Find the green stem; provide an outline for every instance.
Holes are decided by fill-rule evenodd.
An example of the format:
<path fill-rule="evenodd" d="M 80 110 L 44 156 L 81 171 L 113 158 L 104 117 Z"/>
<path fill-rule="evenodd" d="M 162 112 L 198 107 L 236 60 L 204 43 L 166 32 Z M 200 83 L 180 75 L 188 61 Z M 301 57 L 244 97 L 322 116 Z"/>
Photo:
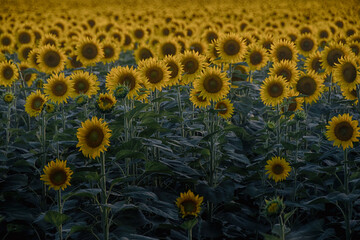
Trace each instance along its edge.
<path fill-rule="evenodd" d="M 101 191 L 102 189 L 101 196 L 101 205 L 102 215 L 102 227 L 104 236 L 104 240 L 108 240 L 109 238 L 108 210 L 106 206 L 107 205 L 107 201 L 106 182 L 106 172 L 105 165 L 106 167 L 105 158 L 105 153 L 101 153 Z"/>
<path fill-rule="evenodd" d="M 277 153 L 279 157 L 280 155 L 280 149 L 281 135 L 280 137 L 281 132 L 281 128 L 280 124 L 281 126 L 280 115 L 280 108 L 278 104 L 277 103 L 276 109 L 277 113 L 277 117 L 278 117 L 276 126 L 277 142 L 278 147 L 277 148 Z"/>
<path fill-rule="evenodd" d="M 346 240 L 350 240 L 351 238 L 351 229 L 350 225 L 351 213 L 352 204 L 351 201 L 346 201 L 345 204 L 345 212 L 344 210 L 345 216 L 346 234 Z M 348 197 L 349 193 L 349 178 L 348 159 L 348 152 L 347 147 L 344 151 L 344 187 L 345 193 Z"/>
<path fill-rule="evenodd" d="M 332 73 L 330 75 L 330 84 L 328 96 L 328 103 L 331 104 L 331 97 L 333 84 L 333 80 Z"/>
<path fill-rule="evenodd" d="M 61 215 L 62 213 L 62 202 L 61 193 L 61 189 L 59 189 L 58 192 L 58 210 Z M 59 230 L 59 239 L 61 240 L 63 239 L 62 234 L 62 224 L 60 224 L 59 227 L 58 232 Z"/>
<path fill-rule="evenodd" d="M 209 130 L 211 131 L 208 133 L 213 135 L 210 138 L 210 178 L 209 183 L 210 187 L 214 187 L 216 184 L 215 176 L 216 166 L 216 137 L 213 133 L 215 132 L 215 119 L 214 104 L 212 101 L 212 105 L 210 110 L 209 123 Z M 213 215 L 214 207 L 213 203 L 207 202 L 210 203 L 209 207 L 209 211 L 210 221 L 212 221 Z"/>
<path fill-rule="evenodd" d="M 65 104 L 62 104 L 61 109 L 62 107 L 62 122 L 63 134 L 65 131 L 65 120 L 66 122 L 64 107 L 65 109 Z"/>
<path fill-rule="evenodd" d="M 39 120 L 41 121 L 40 130 L 41 138 L 40 138 L 42 150 L 42 156 L 41 169 L 43 169 L 46 164 L 46 118 L 44 113 L 42 113 L 40 114 L 40 118 Z M 44 211 L 46 208 L 46 187 L 44 183 L 43 182 L 42 196 L 42 200 L 41 205 Z"/>
<path fill-rule="evenodd" d="M 297 135 L 296 138 L 296 143 L 295 160 L 295 165 L 296 165 L 294 169 L 294 190 L 293 201 L 296 201 L 297 182 L 297 173 L 296 168 L 298 160 L 298 152 L 299 148 L 298 145 L 299 141 L 299 137 Z M 295 133 L 298 134 L 299 130 L 299 120 L 296 120 Z"/>
<path fill-rule="evenodd" d="M 188 240 L 192 240 L 192 229 L 191 227 L 188 231 Z"/>
<path fill-rule="evenodd" d="M 181 123 L 181 136 L 184 137 L 185 137 L 184 125 L 183 116 L 183 111 L 182 107 L 181 98 L 180 86 L 177 86 L 177 98 L 179 113 L 179 115 Z"/>
<path fill-rule="evenodd" d="M 8 105 L 7 113 L 7 117 L 6 134 L 6 157 L 8 154 L 8 150 L 10 139 L 10 130 L 11 118 L 10 120 L 11 116 L 11 107 L 9 103 Z"/>
<path fill-rule="evenodd" d="M 280 223 L 280 240 L 285 240 L 285 225 L 283 221 L 281 214 L 279 217 Z"/>

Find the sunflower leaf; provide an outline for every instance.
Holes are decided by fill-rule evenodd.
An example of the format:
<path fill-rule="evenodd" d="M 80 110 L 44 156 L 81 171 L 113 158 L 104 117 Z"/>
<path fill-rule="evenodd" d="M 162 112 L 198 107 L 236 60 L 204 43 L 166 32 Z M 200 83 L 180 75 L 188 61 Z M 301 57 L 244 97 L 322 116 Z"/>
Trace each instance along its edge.
<path fill-rule="evenodd" d="M 70 218 L 68 215 L 59 213 L 60 212 L 53 211 L 50 211 L 46 212 L 44 219 L 47 222 L 53 224 L 58 228 L 59 226 Z"/>

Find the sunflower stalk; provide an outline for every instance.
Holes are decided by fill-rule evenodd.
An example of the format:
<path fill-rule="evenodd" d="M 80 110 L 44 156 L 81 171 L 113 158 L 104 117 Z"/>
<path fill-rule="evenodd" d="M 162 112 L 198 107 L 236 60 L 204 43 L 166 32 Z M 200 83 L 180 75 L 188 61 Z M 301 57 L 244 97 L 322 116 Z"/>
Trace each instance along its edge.
<path fill-rule="evenodd" d="M 58 201 L 58 208 L 59 214 L 62 214 L 62 204 L 61 189 L 59 189 L 58 192 L 57 196 L 58 195 L 57 203 Z M 63 239 L 62 234 L 62 224 L 60 224 L 58 228 L 59 234 L 59 240 L 62 240 Z"/>
<path fill-rule="evenodd" d="M 41 121 L 40 128 L 40 140 L 41 144 L 42 156 L 41 169 L 43 169 L 46 163 L 46 118 L 44 113 L 41 113 L 39 119 Z M 41 205 L 43 210 L 47 209 L 46 208 L 46 188 L 45 184 L 43 184 L 42 193 Z"/>
<path fill-rule="evenodd" d="M 216 160 L 216 141 L 215 126 L 215 119 L 214 102 L 212 102 L 209 119 L 210 120 L 209 125 L 210 142 L 210 177 L 209 181 L 210 187 L 214 187 L 215 186 L 215 182 Z M 208 201 L 209 211 L 210 221 L 212 221 L 214 208 L 214 204 Z"/>
<path fill-rule="evenodd" d="M 330 85 L 328 95 L 328 103 L 331 104 L 331 99 L 333 84 L 333 75 L 331 72 L 330 77 Z"/>
<path fill-rule="evenodd" d="M 282 216 L 281 213 L 279 217 L 280 227 L 280 240 L 285 240 L 285 224 Z"/>
<path fill-rule="evenodd" d="M 8 150 L 10 139 L 10 132 L 11 116 L 11 104 L 8 104 L 7 114 L 6 131 L 6 157 L 8 154 Z"/>
<path fill-rule="evenodd" d="M 104 236 L 104 240 L 108 240 L 109 238 L 109 228 L 108 211 L 107 206 L 106 208 L 108 197 L 107 199 L 106 184 L 106 171 L 105 166 L 106 168 L 105 156 L 105 152 L 101 153 L 101 160 L 100 158 L 101 164 L 101 177 L 100 181 L 101 189 L 101 207 L 102 217 L 101 219 L 102 223 L 102 227 Z"/>
<path fill-rule="evenodd" d="M 277 143 L 278 147 L 277 148 L 278 156 L 280 156 L 280 150 L 281 134 L 281 121 L 280 116 L 281 116 L 279 104 L 277 104 L 276 108 L 277 116 L 278 120 L 277 118 L 276 131 Z"/>
<path fill-rule="evenodd" d="M 345 208 L 344 215 L 345 219 L 346 235 L 346 240 L 350 240 L 351 238 L 351 228 L 350 224 L 351 216 L 352 202 L 347 200 L 345 200 Z M 348 197 L 349 193 L 349 178 L 348 159 L 348 152 L 347 148 L 345 149 L 344 150 L 344 187 L 345 193 Z"/>
<path fill-rule="evenodd" d="M 184 137 L 185 137 L 184 124 L 183 115 L 183 111 L 182 107 L 181 98 L 180 86 L 177 86 L 177 104 L 178 102 L 179 115 L 181 123 L 181 136 Z"/>

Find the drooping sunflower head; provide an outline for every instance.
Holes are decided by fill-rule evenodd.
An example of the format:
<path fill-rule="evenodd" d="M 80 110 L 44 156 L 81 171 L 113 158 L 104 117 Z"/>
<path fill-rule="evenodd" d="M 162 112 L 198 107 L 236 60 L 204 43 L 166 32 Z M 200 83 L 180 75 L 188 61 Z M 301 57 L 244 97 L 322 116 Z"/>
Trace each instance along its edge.
<path fill-rule="evenodd" d="M 127 97 L 130 99 L 135 97 L 140 88 L 141 76 L 138 70 L 139 69 L 134 69 L 133 67 L 129 68 L 129 66 L 125 66 L 127 67 L 120 67 L 112 68 L 110 72 L 106 77 L 106 87 L 110 93 L 111 92 L 112 92 L 120 85 L 126 86 L 129 90 Z"/>
<path fill-rule="evenodd" d="M 360 135 L 358 124 L 358 120 L 352 120 L 352 116 L 348 114 L 338 115 L 338 116 L 334 116 L 326 127 L 327 129 L 326 135 L 329 141 L 334 141 L 333 145 L 338 147 L 342 147 L 344 150 L 349 147 L 353 149 L 353 142 L 359 142 L 358 138 Z"/>
<path fill-rule="evenodd" d="M 61 71 L 64 69 L 65 55 L 62 50 L 50 45 L 46 45 L 39 49 L 38 55 L 37 58 L 38 65 L 41 71 L 50 74 L 54 72 L 56 73 Z"/>
<path fill-rule="evenodd" d="M 115 98 L 112 94 L 106 93 L 102 93 L 98 96 L 97 101 L 97 105 L 96 105 L 100 112 L 105 113 L 111 112 L 111 111 L 114 107 L 116 103 L 116 99 Z"/>
<path fill-rule="evenodd" d="M 74 90 L 73 96 L 75 97 L 81 94 L 86 94 L 89 98 L 93 95 L 97 94 L 97 93 L 99 89 L 99 84 L 97 80 L 97 76 L 94 74 L 82 71 L 74 71 L 70 76 L 73 92 Z"/>
<path fill-rule="evenodd" d="M 297 81 L 297 80 L 299 77 L 299 69 L 298 71 L 295 61 L 283 60 L 279 62 L 275 62 L 271 68 L 270 69 L 270 75 L 275 76 L 281 76 L 285 79 L 287 83 L 292 84 Z"/>
<path fill-rule="evenodd" d="M 308 56 L 318 49 L 316 38 L 311 35 L 313 34 L 308 33 L 304 33 L 299 36 L 296 41 L 296 45 L 299 52 L 301 54 L 305 56 Z"/>
<path fill-rule="evenodd" d="M 265 166 L 265 170 L 267 170 L 266 174 L 268 174 L 268 178 L 271 179 L 272 179 L 276 182 L 285 180 L 289 175 L 289 173 L 291 170 L 291 168 L 288 162 L 283 158 L 277 156 L 267 161 L 267 165 Z"/>
<path fill-rule="evenodd" d="M 199 197 L 199 195 L 194 196 L 196 195 L 190 190 L 187 191 L 189 192 L 180 193 L 180 198 L 179 196 L 176 200 L 176 204 L 179 209 L 181 214 L 182 214 L 182 218 L 185 218 L 187 216 L 192 216 L 197 217 L 201 210 L 201 205 L 203 201 L 203 197 Z"/>
<path fill-rule="evenodd" d="M 324 90 L 323 78 L 322 78 L 314 72 L 310 71 L 306 73 L 302 73 L 298 80 L 294 82 L 293 87 L 295 90 L 301 94 L 307 95 L 304 99 L 306 103 L 310 104 L 317 101 Z"/>
<path fill-rule="evenodd" d="M 191 89 L 190 94 L 190 100 L 193 104 L 195 107 L 202 108 L 206 108 L 206 107 L 211 105 L 211 101 L 208 99 L 204 97 L 200 96 L 201 91 L 196 91 L 196 89 Z"/>
<path fill-rule="evenodd" d="M 350 88 L 343 86 L 341 86 L 342 95 L 346 98 L 344 99 L 351 100 L 357 100 L 354 103 L 354 105 L 357 105 L 358 101 L 357 89 L 355 88 Z"/>
<path fill-rule="evenodd" d="M 78 58 L 82 63 L 85 66 L 95 65 L 98 62 L 104 57 L 104 53 L 103 48 L 101 43 L 99 42 L 94 38 L 90 39 L 91 38 L 82 38 L 78 43 L 76 47 L 76 54 Z"/>
<path fill-rule="evenodd" d="M 65 77 L 64 73 L 59 73 L 61 74 L 54 74 L 48 79 L 46 84 L 44 86 L 44 93 L 48 96 L 50 100 L 58 104 L 63 103 L 63 102 L 67 103 L 67 99 L 70 97 L 73 97 L 73 89 L 71 85 L 71 82 L 69 77 Z"/>
<path fill-rule="evenodd" d="M 234 107 L 232 103 L 231 103 L 229 99 L 224 99 L 222 100 L 217 102 L 215 106 L 215 109 L 218 110 L 218 116 L 219 116 L 225 119 L 231 118 L 234 112 Z"/>
<path fill-rule="evenodd" d="M 289 91 L 289 85 L 286 81 L 282 76 L 271 76 L 267 78 L 266 78 L 263 83 L 260 90 L 260 96 L 262 101 L 265 105 L 276 106 L 284 101 L 284 98 L 288 97 Z"/>
<path fill-rule="evenodd" d="M 284 202 L 283 204 L 283 199 L 281 199 L 278 197 L 267 200 L 265 200 L 265 204 L 264 211 L 265 216 L 270 217 L 277 217 L 281 214 L 285 207 Z"/>
<path fill-rule="evenodd" d="M 142 62 L 138 69 L 140 73 L 142 80 L 148 87 L 154 91 L 156 89 L 160 90 L 167 85 L 168 82 L 170 78 L 170 72 L 165 62 L 152 58 L 154 59 L 149 59 Z"/>
<path fill-rule="evenodd" d="M 135 50 L 134 51 L 134 55 L 135 59 L 138 64 L 142 61 L 155 57 L 155 53 L 153 48 L 149 45 L 145 44 L 147 45 L 139 45 L 137 49 Z"/>
<path fill-rule="evenodd" d="M 5 92 L 2 97 L 3 101 L 8 104 L 11 104 L 15 98 L 14 94 L 11 92 Z"/>
<path fill-rule="evenodd" d="M 95 159 L 95 158 L 100 156 L 100 153 L 107 151 L 107 146 L 109 146 L 109 139 L 111 136 L 111 131 L 108 127 L 107 123 L 102 119 L 98 119 L 97 117 L 93 117 L 91 120 L 89 119 L 81 123 L 82 127 L 77 130 L 77 135 L 78 141 L 77 147 L 81 147 L 79 151 L 82 151 L 83 155 L 87 157 Z"/>
<path fill-rule="evenodd" d="M 296 63 L 297 59 L 297 51 L 294 44 L 292 42 L 282 39 L 279 40 L 275 41 L 271 47 L 271 53 L 273 62 L 279 62 L 282 60 L 295 61 Z"/>
<path fill-rule="evenodd" d="M 250 80 L 251 81 L 253 79 L 249 79 L 249 71 L 250 71 L 249 67 L 248 67 L 244 65 L 234 65 L 233 67 L 231 79 L 230 78 L 232 86 L 230 87 L 234 88 L 238 88 L 237 83 L 238 82 L 246 81 Z"/>
<path fill-rule="evenodd" d="M 248 64 L 250 68 L 250 70 L 259 70 L 265 66 L 267 64 L 268 60 L 268 55 L 266 51 L 267 50 L 263 48 L 257 44 L 253 44 L 248 47 L 248 50 L 245 57 L 246 61 Z"/>
<path fill-rule="evenodd" d="M 57 159 L 55 160 L 57 161 L 52 161 L 46 166 L 43 168 L 44 174 L 39 178 L 47 185 L 49 185 L 49 189 L 52 188 L 55 190 L 64 189 L 71 185 L 70 182 L 73 172 L 70 168 L 66 166 L 67 162 L 66 160 L 64 161 Z"/>
<path fill-rule="evenodd" d="M 195 80 L 194 84 L 194 88 L 198 91 L 200 91 L 200 96 L 209 99 L 213 101 L 217 101 L 224 98 L 229 92 L 230 90 L 230 79 L 228 78 L 227 77 L 225 72 L 221 72 L 221 69 L 208 67 L 203 72 L 198 79 Z"/>
<path fill-rule="evenodd" d="M 321 53 L 317 51 L 313 53 L 306 59 L 305 64 L 307 71 L 313 71 L 318 74 L 320 75 L 324 75 L 325 73 L 325 72 L 321 65 Z"/>
<path fill-rule="evenodd" d="M 168 82 L 168 86 L 172 86 L 177 84 L 181 78 L 183 73 L 183 66 L 181 65 L 181 61 L 178 55 L 174 56 L 166 56 L 163 60 L 166 64 L 170 72 L 170 78 Z"/>
<path fill-rule="evenodd" d="M 19 75 L 17 66 L 12 62 L 10 61 L 2 61 L 4 62 L 0 62 L 0 85 L 7 87 L 12 85 L 15 80 L 17 80 Z"/>
<path fill-rule="evenodd" d="M 332 42 L 329 46 L 325 47 L 324 52 L 323 50 L 321 54 L 322 56 L 322 66 L 325 70 L 327 73 L 331 73 L 336 64 L 339 63 L 340 58 L 345 56 L 349 54 L 351 50 L 349 50 L 348 46 L 343 45 L 343 44 Z"/>
<path fill-rule="evenodd" d="M 359 67 L 358 67 L 354 56 L 352 55 L 348 55 L 350 56 L 345 56 L 339 59 L 339 63 L 335 64 L 334 71 L 334 81 L 338 83 L 340 85 L 349 88 L 354 89 L 359 83 L 360 85 L 360 76 Z"/>
<path fill-rule="evenodd" d="M 184 75 L 182 77 L 181 84 L 185 85 L 190 83 L 194 81 L 195 79 L 201 72 L 205 67 L 206 63 L 205 59 L 203 55 L 199 55 L 197 52 L 191 51 L 185 51 L 180 57 L 182 66 L 183 66 L 184 71 Z"/>
<path fill-rule="evenodd" d="M 290 89 L 288 97 L 288 103 L 280 110 L 284 113 L 295 113 L 297 111 L 301 111 L 303 110 L 302 106 L 303 108 L 304 99 L 301 97 L 297 97 L 299 94 L 299 92 L 297 92 L 293 89 Z M 291 120 L 295 115 L 293 114 L 289 116 Z"/>
<path fill-rule="evenodd" d="M 230 63 L 234 63 L 241 62 L 242 58 L 243 58 L 246 51 L 247 47 L 244 41 L 244 40 L 237 35 L 233 33 L 228 33 L 230 34 L 225 34 L 220 36 L 218 40 L 217 49 L 222 60 L 222 61 Z"/>
<path fill-rule="evenodd" d="M 37 92 L 32 92 L 26 99 L 25 107 L 25 111 L 29 114 L 30 117 L 34 117 L 38 116 L 41 112 L 45 103 L 46 103 L 47 99 L 45 95 L 40 92 L 40 90 L 35 91 Z"/>

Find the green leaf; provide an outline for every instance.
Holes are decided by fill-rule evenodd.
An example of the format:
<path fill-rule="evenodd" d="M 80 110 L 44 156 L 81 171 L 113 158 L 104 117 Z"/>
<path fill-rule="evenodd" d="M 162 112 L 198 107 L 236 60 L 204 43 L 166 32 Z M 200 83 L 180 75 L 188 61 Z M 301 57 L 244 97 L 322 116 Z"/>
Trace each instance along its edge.
<path fill-rule="evenodd" d="M 72 197 L 76 196 L 79 197 L 83 197 L 96 198 L 96 195 L 100 193 L 101 191 L 101 189 L 94 188 L 96 189 L 85 189 L 79 190 L 75 192 L 72 192 L 64 196 L 63 195 L 63 200 L 65 201 Z"/>
<path fill-rule="evenodd" d="M 142 152 L 140 152 L 135 150 L 131 150 L 123 149 L 125 150 L 121 150 L 116 154 L 116 158 L 118 159 L 131 158 L 143 159 L 144 161 L 146 158 L 145 154 Z"/>
<path fill-rule="evenodd" d="M 262 233 L 260 234 L 263 236 L 265 240 L 280 240 L 280 238 L 276 236 L 268 234 Z"/>
<path fill-rule="evenodd" d="M 72 226 L 70 231 L 68 235 L 68 236 L 73 233 L 77 232 L 86 231 L 90 231 L 90 226 L 84 225 L 75 225 L 73 226 Z"/>
<path fill-rule="evenodd" d="M 198 222 L 198 220 L 199 219 L 195 218 L 191 220 L 189 220 L 184 222 L 181 226 L 183 229 L 188 230 L 192 229 Z"/>
<path fill-rule="evenodd" d="M 284 223 L 285 225 L 290 218 L 295 212 L 297 209 L 293 209 L 293 210 L 285 214 L 284 215 Z"/>
<path fill-rule="evenodd" d="M 166 173 L 170 173 L 171 171 L 168 166 L 160 162 L 152 161 L 146 161 L 145 166 L 145 171 L 148 172 L 157 172 Z"/>
<path fill-rule="evenodd" d="M 64 214 L 60 214 L 59 212 L 53 211 L 48 211 L 47 213 L 46 211 L 45 218 L 44 216 L 45 221 L 50 223 L 54 225 L 58 228 L 61 224 L 68 220 L 70 217 Z"/>

